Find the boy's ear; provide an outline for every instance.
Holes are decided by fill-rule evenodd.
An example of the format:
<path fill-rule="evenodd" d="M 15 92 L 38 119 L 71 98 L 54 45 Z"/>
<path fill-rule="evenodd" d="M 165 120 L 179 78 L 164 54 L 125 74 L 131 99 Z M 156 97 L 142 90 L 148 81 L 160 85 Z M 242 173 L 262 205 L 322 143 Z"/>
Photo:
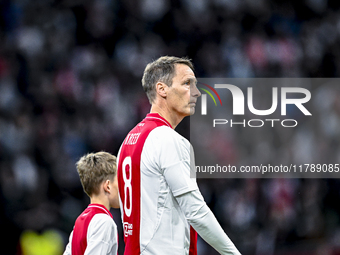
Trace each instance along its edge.
<path fill-rule="evenodd" d="M 110 180 L 106 180 L 103 185 L 105 186 L 103 186 L 105 191 L 106 192 L 110 193 L 111 192 L 110 187 Z"/>
<path fill-rule="evenodd" d="M 168 86 L 165 83 L 161 82 L 157 82 L 156 86 L 156 90 L 157 94 L 158 94 L 163 98 L 165 98 L 167 95 L 167 90 Z"/>

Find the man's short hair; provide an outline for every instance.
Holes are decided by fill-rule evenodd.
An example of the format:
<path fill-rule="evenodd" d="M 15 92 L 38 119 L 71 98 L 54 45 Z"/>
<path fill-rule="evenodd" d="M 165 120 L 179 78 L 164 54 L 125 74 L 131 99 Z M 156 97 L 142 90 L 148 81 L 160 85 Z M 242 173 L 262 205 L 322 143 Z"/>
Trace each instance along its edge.
<path fill-rule="evenodd" d="M 143 74 L 142 83 L 143 88 L 146 93 L 150 103 L 152 104 L 156 96 L 156 86 L 157 82 L 164 82 L 167 86 L 171 87 L 173 78 L 175 75 L 175 64 L 184 64 L 188 66 L 194 71 L 193 65 L 190 59 L 186 58 L 182 58 L 171 56 L 163 56 L 148 64 L 145 69 Z"/>
<path fill-rule="evenodd" d="M 106 152 L 99 152 L 95 153 L 90 153 L 80 158 L 78 162 L 76 163 L 77 171 L 79 175 L 81 183 L 85 192 L 89 196 L 99 193 L 100 184 L 104 181 L 108 179 L 113 180 L 117 173 L 116 156 Z"/>

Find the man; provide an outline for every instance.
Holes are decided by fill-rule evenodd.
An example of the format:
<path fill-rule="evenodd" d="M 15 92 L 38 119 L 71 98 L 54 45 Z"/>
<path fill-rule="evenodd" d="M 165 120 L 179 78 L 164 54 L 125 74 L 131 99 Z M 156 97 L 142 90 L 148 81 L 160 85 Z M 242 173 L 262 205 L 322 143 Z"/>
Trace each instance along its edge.
<path fill-rule="evenodd" d="M 223 230 L 206 204 L 198 189 L 195 178 L 190 178 L 190 169 L 194 169 L 194 165 L 190 167 L 190 142 L 173 130 L 183 118 L 194 113 L 196 101 L 200 94 L 196 86 L 196 80 L 190 60 L 182 58 L 164 56 L 147 65 L 143 75 L 142 84 L 151 104 L 151 111 L 142 122 L 132 129 L 123 142 L 118 155 L 118 177 L 119 193 L 124 230 L 125 250 L 125 255 L 140 254 L 169 254 L 174 255 L 181 254 L 197 254 L 196 247 L 197 235 L 195 231 L 221 254 L 240 254 Z"/>

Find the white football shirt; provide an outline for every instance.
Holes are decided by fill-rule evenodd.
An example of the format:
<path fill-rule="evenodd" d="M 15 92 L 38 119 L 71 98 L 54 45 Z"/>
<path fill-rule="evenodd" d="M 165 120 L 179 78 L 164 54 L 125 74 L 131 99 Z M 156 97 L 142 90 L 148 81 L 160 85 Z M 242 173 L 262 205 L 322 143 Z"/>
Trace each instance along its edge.
<path fill-rule="evenodd" d="M 116 225 L 110 212 L 101 204 L 90 204 L 77 219 L 73 230 L 70 235 L 69 240 L 63 255 L 78 255 L 82 254 L 87 255 L 95 255 L 99 254 L 106 255 L 117 255 L 118 245 L 118 234 Z"/>
<path fill-rule="evenodd" d="M 144 120 L 131 130 L 125 139 L 118 153 L 118 171 L 117 171 L 121 212 L 124 229 L 125 255 L 143 254 L 148 255 L 164 254 L 181 255 L 197 255 L 196 245 L 197 239 L 196 229 L 202 238 L 222 254 L 240 254 L 218 223 L 215 217 L 206 204 L 198 189 L 195 177 L 190 179 L 190 171 L 194 171 L 193 153 L 189 141 L 177 133 L 166 120 L 157 114 L 148 114 Z"/>
<path fill-rule="evenodd" d="M 190 143 L 175 131 L 168 122 L 157 114 L 148 114 L 146 118 L 131 131 L 123 142 L 118 155 L 118 178 L 122 218 L 126 245 L 125 254 L 189 254 L 190 242 L 190 232 L 194 233 L 184 215 L 175 198 L 185 193 L 198 189 L 195 179 L 190 178 Z M 196 236 L 191 236 L 194 242 Z"/>

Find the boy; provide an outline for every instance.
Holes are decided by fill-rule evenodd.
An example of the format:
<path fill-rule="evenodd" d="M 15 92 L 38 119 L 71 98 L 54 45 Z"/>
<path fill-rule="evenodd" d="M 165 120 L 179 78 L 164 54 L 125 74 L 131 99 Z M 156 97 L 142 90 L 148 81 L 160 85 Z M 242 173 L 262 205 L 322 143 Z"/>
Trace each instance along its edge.
<path fill-rule="evenodd" d="M 76 163 L 77 170 L 80 178 L 81 183 L 85 192 L 90 198 L 90 204 L 76 220 L 73 231 L 70 235 L 69 242 L 63 255 L 80 255 L 117 254 L 118 244 L 118 237 L 116 225 L 109 211 L 111 207 L 115 208 L 119 208 L 118 190 L 116 161 L 116 157 L 106 152 L 99 152 L 97 153 L 91 153 L 84 156 Z"/>

